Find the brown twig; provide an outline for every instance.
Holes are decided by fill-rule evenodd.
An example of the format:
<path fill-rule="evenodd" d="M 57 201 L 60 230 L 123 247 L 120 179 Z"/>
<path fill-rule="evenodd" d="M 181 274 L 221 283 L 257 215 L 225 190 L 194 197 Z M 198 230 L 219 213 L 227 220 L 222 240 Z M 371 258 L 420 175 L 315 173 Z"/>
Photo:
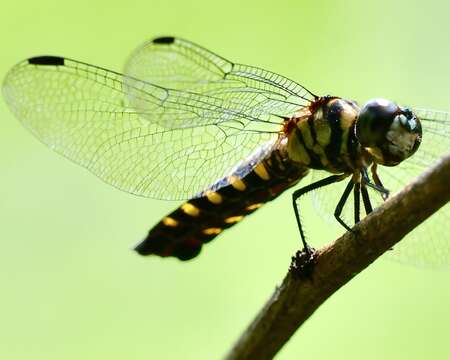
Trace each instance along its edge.
<path fill-rule="evenodd" d="M 249 359 L 272 359 L 294 333 L 326 299 L 398 242 L 408 233 L 450 200 L 450 152 L 411 183 L 355 226 L 354 231 L 347 233 L 331 244 L 319 250 L 317 256 L 313 271 L 309 279 L 299 277 L 290 270 L 280 285 L 228 354 L 226 360 Z"/>

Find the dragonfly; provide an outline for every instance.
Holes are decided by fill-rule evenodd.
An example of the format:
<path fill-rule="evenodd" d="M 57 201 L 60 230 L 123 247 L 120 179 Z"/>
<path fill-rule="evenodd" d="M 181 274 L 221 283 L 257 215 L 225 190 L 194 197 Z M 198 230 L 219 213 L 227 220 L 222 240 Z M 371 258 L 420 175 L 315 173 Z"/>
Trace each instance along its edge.
<path fill-rule="evenodd" d="M 310 251 L 300 218 L 299 199 L 312 191 L 320 212 L 333 215 L 335 220 L 347 230 L 388 196 L 450 149 L 450 113 L 404 107 L 385 99 L 371 99 L 361 106 L 355 101 L 331 95 L 319 96 L 298 83 L 278 74 L 256 67 L 234 63 L 190 41 L 173 37 L 159 37 L 146 42 L 131 54 L 122 73 L 61 56 L 37 56 L 18 63 L 7 74 L 3 84 L 3 95 L 14 115 L 40 140 L 58 153 L 83 166 L 107 183 L 134 195 L 167 200 L 184 200 L 182 204 L 156 224 L 136 247 L 137 253 L 188 260 L 195 258 L 205 244 L 305 178 L 312 172 L 313 180 L 292 192 L 292 204 L 304 251 Z M 437 235 L 427 231 L 409 251 L 409 255 L 429 254 L 424 261 L 433 265 L 446 265 L 450 256 L 450 246 L 444 229 L 450 214 L 447 204 L 433 220 L 424 224 L 425 228 L 438 230 Z M 335 185 L 334 190 L 325 193 L 318 190 Z"/>

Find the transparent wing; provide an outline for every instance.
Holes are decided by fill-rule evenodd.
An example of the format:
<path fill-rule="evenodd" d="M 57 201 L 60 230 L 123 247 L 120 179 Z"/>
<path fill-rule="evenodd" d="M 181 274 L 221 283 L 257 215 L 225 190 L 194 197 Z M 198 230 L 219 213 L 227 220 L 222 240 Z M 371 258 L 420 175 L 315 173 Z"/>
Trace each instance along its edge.
<path fill-rule="evenodd" d="M 280 75 L 255 67 L 233 63 L 211 52 L 200 46 L 185 40 L 171 37 L 165 37 L 152 40 L 145 43 L 134 51 L 125 65 L 124 73 L 131 78 L 136 78 L 165 88 L 209 96 L 219 103 L 225 103 L 227 108 L 264 120 L 270 120 L 271 116 L 284 117 L 289 117 L 307 103 L 314 100 L 315 96 L 300 85 Z M 128 96 L 131 106 L 143 113 L 148 113 L 148 103 L 136 94 L 132 85 L 128 90 Z M 159 124 L 165 127 L 181 126 L 179 122 L 168 121 L 160 119 Z M 194 122 L 189 118 L 183 118 L 182 123 L 190 125 Z M 200 124 L 196 118 L 196 125 Z"/>
<path fill-rule="evenodd" d="M 278 136 L 284 116 L 291 116 L 309 101 L 290 92 L 292 82 L 262 70 L 250 81 L 245 75 L 237 88 L 240 75 L 233 73 L 233 80 L 223 78 L 219 88 L 205 69 L 205 63 L 222 59 L 204 50 L 195 54 L 196 46 L 189 43 L 194 52 L 190 58 L 192 71 L 189 88 L 183 81 L 177 82 L 178 75 L 184 79 L 188 71 L 184 60 L 176 60 L 179 56 L 175 50 L 169 50 L 170 46 L 159 39 L 152 42 L 166 48 L 165 54 L 173 61 L 165 62 L 158 53 L 143 53 L 138 50 L 128 63 L 129 76 L 69 59 L 48 56 L 29 59 L 16 65 L 7 75 L 3 85 L 3 93 L 8 104 L 17 117 L 43 142 L 58 152 L 85 167 L 105 181 L 121 189 L 138 195 L 164 199 L 185 199 L 193 196 L 213 183 L 260 146 L 268 153 L 270 146 L 263 146 Z M 160 79 L 138 79 L 140 66 L 143 72 L 147 66 L 144 61 L 145 56 L 155 57 L 153 71 Z M 267 82 L 275 84 L 266 87 Z"/>
<path fill-rule="evenodd" d="M 421 120 L 423 129 L 423 136 L 420 148 L 413 156 L 395 167 L 378 167 L 378 173 L 385 187 L 390 190 L 392 194 L 400 190 L 409 182 L 439 158 L 450 150 L 450 113 L 430 110 L 417 109 L 413 110 Z M 450 223 L 450 205 L 448 204 L 418 227 L 390 251 L 385 256 L 399 262 L 425 267 L 446 268 L 450 267 L 450 240 L 448 236 Z M 313 195 L 313 204 L 317 211 L 328 223 L 333 224 L 332 229 L 341 233 L 345 230 L 337 224 L 333 216 L 334 209 L 342 193 L 347 182 L 345 180 L 329 189 L 316 191 Z M 354 214 L 353 197 L 351 196 L 343 212 L 343 217 L 349 224 L 353 224 Z M 382 200 L 379 194 L 369 189 L 372 202 L 375 208 L 381 204 Z M 316 181 L 326 175 L 320 172 L 314 172 L 312 181 Z M 361 205 L 361 218 L 365 215 Z"/>

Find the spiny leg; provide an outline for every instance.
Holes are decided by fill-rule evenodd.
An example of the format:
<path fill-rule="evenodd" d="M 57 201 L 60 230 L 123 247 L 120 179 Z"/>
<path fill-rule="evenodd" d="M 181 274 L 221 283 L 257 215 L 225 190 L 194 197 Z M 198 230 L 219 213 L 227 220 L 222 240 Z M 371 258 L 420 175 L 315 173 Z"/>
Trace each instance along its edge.
<path fill-rule="evenodd" d="M 375 183 L 373 183 L 370 179 L 366 168 L 361 169 L 362 180 L 364 184 L 372 188 L 381 194 L 383 200 L 386 200 L 389 195 L 389 190 L 383 187 L 381 181 L 376 172 L 376 167 L 372 166 L 372 175 Z"/>
<path fill-rule="evenodd" d="M 338 182 L 342 180 L 349 175 L 345 174 L 341 175 L 333 175 L 315 182 L 295 191 L 292 196 L 292 202 L 297 223 L 303 245 L 305 253 L 310 253 L 310 248 L 306 241 L 300 219 L 299 212 L 297 204 L 297 200 L 303 195 L 309 192 L 328 185 Z"/>
<path fill-rule="evenodd" d="M 384 189 L 386 189 L 387 193 L 383 193 L 381 194 L 384 201 L 388 198 L 389 194 L 389 192 L 383 185 L 380 178 L 379 177 L 377 171 L 377 165 L 378 164 L 374 163 L 371 168 L 372 178 L 375 184 L 380 187 Z"/>
<path fill-rule="evenodd" d="M 351 228 L 342 220 L 340 216 L 344 207 L 344 206 L 348 199 L 350 193 L 355 183 L 354 184 L 353 178 L 352 178 L 347 185 L 336 207 L 334 212 L 334 216 L 339 223 L 348 231 L 351 231 Z"/>
<path fill-rule="evenodd" d="M 307 244 L 301 224 L 297 203 L 296 201 L 303 195 L 308 192 L 340 181 L 349 175 L 344 174 L 342 175 L 333 175 L 297 190 L 293 194 L 292 198 L 294 211 L 303 246 L 303 250 L 296 253 L 291 262 L 290 271 L 298 277 L 303 278 L 311 279 L 315 261 L 316 251 Z"/>
<path fill-rule="evenodd" d="M 361 188 L 361 184 L 360 182 L 356 182 L 353 189 L 354 191 L 354 222 L 355 224 L 359 223 L 360 219 L 360 200 Z"/>
<path fill-rule="evenodd" d="M 372 177 L 376 185 L 383 187 L 383 185 L 380 178 L 379 177 L 377 171 L 377 164 L 375 163 L 372 164 L 371 169 Z"/>
<path fill-rule="evenodd" d="M 363 185 L 361 188 L 361 192 L 366 215 L 369 215 L 373 210 L 369 195 L 366 187 Z"/>
<path fill-rule="evenodd" d="M 363 184 L 362 188 L 361 186 L 361 191 L 363 202 L 365 209 L 366 215 L 369 215 L 373 210 L 369 194 L 365 185 Z M 377 174 L 376 171 L 376 166 L 375 163 L 372 167 L 372 174 L 374 181 L 377 185 L 382 187 L 383 186 L 380 179 Z M 387 199 L 387 195 L 385 198 L 383 195 L 384 195 L 382 192 L 383 201 Z M 393 250 L 392 246 L 389 250 Z"/>

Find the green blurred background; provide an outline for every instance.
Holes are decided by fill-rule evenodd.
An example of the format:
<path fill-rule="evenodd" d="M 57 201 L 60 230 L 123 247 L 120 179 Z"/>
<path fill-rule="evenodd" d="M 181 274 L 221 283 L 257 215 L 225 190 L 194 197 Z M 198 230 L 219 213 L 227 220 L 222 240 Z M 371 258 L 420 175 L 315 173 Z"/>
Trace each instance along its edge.
<path fill-rule="evenodd" d="M 0 358 L 45 360 L 78 359 L 220 359 L 259 310 L 286 272 L 291 255 L 300 245 L 288 193 L 267 206 L 205 247 L 200 257 L 188 263 L 154 257 L 140 258 L 131 249 L 157 221 L 178 204 L 134 197 L 106 185 L 85 170 L 50 151 L 20 126 L 2 101 L 0 105 L 0 268 Z M 38 54 L 58 54 L 119 70 L 132 49 L 149 38 L 168 34 L 190 39 L 234 61 L 256 65 L 278 72 L 298 81 L 319 94 L 334 94 L 363 101 L 382 96 L 410 105 L 449 110 L 450 71 L 449 20 L 450 3 L 442 1 L 322 1 L 178 1 L 42 1 L 3 2 L 0 13 L 0 31 L 2 43 L 0 70 L 2 77 L 16 61 Z M 450 359 L 448 336 L 450 329 L 450 285 L 448 273 L 422 270 L 380 260 L 356 278 L 321 307 L 280 352 L 277 359 Z M 323 222 L 315 217 L 311 206 L 305 202 L 310 240 L 323 237 Z"/>

